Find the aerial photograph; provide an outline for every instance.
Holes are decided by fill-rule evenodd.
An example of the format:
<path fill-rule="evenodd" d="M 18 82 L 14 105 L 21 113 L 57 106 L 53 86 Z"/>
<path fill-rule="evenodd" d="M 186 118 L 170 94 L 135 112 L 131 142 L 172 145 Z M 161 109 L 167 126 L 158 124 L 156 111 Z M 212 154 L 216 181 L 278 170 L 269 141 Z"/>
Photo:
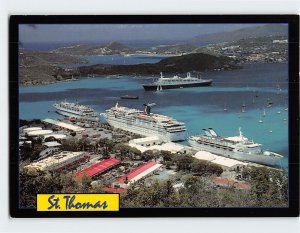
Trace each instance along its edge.
<path fill-rule="evenodd" d="M 19 24 L 19 194 L 19 208 L 36 208 L 37 202 L 36 195 L 46 193 L 120 193 L 120 208 L 176 208 L 279 207 L 288 207 L 289 192 L 288 173 L 289 145 L 288 128 L 289 122 L 288 24 L 245 24 L 240 23 L 204 24 L 197 23 L 141 24 L 98 24 Z"/>

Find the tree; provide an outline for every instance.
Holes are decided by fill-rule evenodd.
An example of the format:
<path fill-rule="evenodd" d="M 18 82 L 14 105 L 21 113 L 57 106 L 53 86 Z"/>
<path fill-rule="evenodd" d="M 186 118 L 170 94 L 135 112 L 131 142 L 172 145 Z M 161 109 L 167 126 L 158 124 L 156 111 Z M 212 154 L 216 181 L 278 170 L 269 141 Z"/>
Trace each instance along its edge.
<path fill-rule="evenodd" d="M 153 159 L 154 157 L 154 152 L 151 150 L 148 150 L 144 151 L 141 155 L 141 156 L 144 161 L 148 161 Z"/>
<path fill-rule="evenodd" d="M 166 165 L 166 169 L 171 169 L 171 166 L 174 164 L 170 161 L 166 161 L 165 164 Z"/>
<path fill-rule="evenodd" d="M 186 171 L 190 171 L 191 169 L 191 165 L 193 161 L 193 157 L 190 155 L 175 155 L 177 156 L 173 156 L 173 160 L 177 166 L 177 170 L 180 171 L 178 170 Z"/>
<path fill-rule="evenodd" d="M 33 150 L 31 144 L 30 144 L 25 141 L 23 145 L 21 146 L 20 147 L 20 158 L 22 161 L 27 159 L 30 158 L 30 154 L 31 155 Z"/>
<path fill-rule="evenodd" d="M 205 161 L 196 160 L 194 161 L 193 162 L 191 166 L 191 171 L 200 175 L 202 175 L 206 174 L 207 170 L 207 162 Z"/>
<path fill-rule="evenodd" d="M 71 139 L 69 140 L 63 141 L 60 147 L 62 149 L 60 150 L 67 151 L 71 151 L 75 152 L 79 150 L 80 149 L 78 144 L 75 140 Z"/>
<path fill-rule="evenodd" d="M 288 180 L 286 172 L 269 168 L 263 167 L 252 167 L 243 170 L 242 175 L 244 178 L 245 176 L 249 179 L 251 186 L 251 191 L 252 197 L 258 206 L 286 206 L 288 203 Z"/>
<path fill-rule="evenodd" d="M 44 139 L 45 142 L 49 142 L 56 141 L 56 138 L 52 136 L 48 137 Z"/>
<path fill-rule="evenodd" d="M 47 172 L 41 172 L 31 173 L 26 170 L 28 169 L 20 169 L 20 205 L 23 207 L 36 207 L 36 195 L 39 193 L 72 193 L 77 192 L 76 185 L 71 176 L 62 173 L 57 171 Z"/>
<path fill-rule="evenodd" d="M 221 166 L 216 164 L 211 163 L 203 160 L 194 160 L 191 167 L 192 172 L 197 173 L 197 174 L 207 176 L 214 175 L 218 176 L 222 174 L 223 172 L 223 170 Z"/>
<path fill-rule="evenodd" d="M 166 151 L 162 150 L 161 152 L 160 150 L 160 153 L 162 157 L 164 162 L 171 161 L 172 159 L 172 155 L 170 151 Z"/>
<path fill-rule="evenodd" d="M 129 153 L 131 157 L 131 159 L 135 159 L 136 161 L 136 159 L 140 159 L 142 153 L 141 152 L 141 151 L 133 147 L 130 147 L 129 149 Z"/>

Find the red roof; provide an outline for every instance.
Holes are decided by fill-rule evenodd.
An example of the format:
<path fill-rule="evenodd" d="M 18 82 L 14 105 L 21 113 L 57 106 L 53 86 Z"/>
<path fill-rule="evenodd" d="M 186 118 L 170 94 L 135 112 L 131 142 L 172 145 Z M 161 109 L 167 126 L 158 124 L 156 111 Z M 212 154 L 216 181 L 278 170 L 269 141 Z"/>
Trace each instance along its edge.
<path fill-rule="evenodd" d="M 225 179 L 220 177 L 216 177 L 212 179 L 214 182 L 223 184 L 227 184 L 229 186 L 234 186 L 245 189 L 249 189 L 252 187 L 248 184 L 242 183 L 236 181 Z"/>
<path fill-rule="evenodd" d="M 87 168 L 75 174 L 75 177 L 80 177 L 84 175 L 85 174 L 90 177 L 97 175 L 97 174 L 106 170 L 119 163 L 120 163 L 120 160 L 112 158 L 113 159 L 107 159 L 102 161 Z"/>
<path fill-rule="evenodd" d="M 102 190 L 112 193 L 122 193 L 127 192 L 127 189 L 123 188 L 117 188 L 109 187 L 106 187 L 102 188 Z"/>
<path fill-rule="evenodd" d="M 156 163 L 152 161 L 151 161 L 149 162 L 148 162 L 140 166 L 133 170 L 129 173 L 124 175 L 116 180 L 118 181 L 116 182 L 122 183 L 126 180 L 126 176 L 128 181 L 129 181 L 141 173 L 145 171 L 151 167 L 155 165 L 156 165 Z"/>

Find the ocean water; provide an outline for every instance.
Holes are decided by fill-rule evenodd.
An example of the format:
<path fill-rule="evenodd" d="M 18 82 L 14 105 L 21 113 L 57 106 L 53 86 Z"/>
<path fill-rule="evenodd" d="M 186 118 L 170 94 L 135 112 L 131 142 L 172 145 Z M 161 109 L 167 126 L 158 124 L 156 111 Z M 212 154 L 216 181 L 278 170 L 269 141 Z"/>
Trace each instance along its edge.
<path fill-rule="evenodd" d="M 62 117 L 55 113 L 52 105 L 56 102 L 65 100 L 72 101 L 77 101 L 81 104 L 92 106 L 97 112 L 102 112 L 118 103 L 123 106 L 143 109 L 143 103 L 157 103 L 152 109 L 153 112 L 171 116 L 178 120 L 186 123 L 189 135 L 200 134 L 203 128 L 214 128 L 217 133 L 222 136 L 231 136 L 238 135 L 238 128 L 241 127 L 243 132 L 246 137 L 262 144 L 264 148 L 284 155 L 285 159 L 281 162 L 282 166 L 287 167 L 288 149 L 288 111 L 284 111 L 288 105 L 288 64 L 251 64 L 243 66 L 243 69 L 217 72 L 206 72 L 202 74 L 202 78 L 213 78 L 213 85 L 209 87 L 202 87 L 165 90 L 161 92 L 147 92 L 143 90 L 142 83 L 152 82 L 154 77 L 112 76 L 104 77 L 84 78 L 78 81 L 57 83 L 39 86 L 20 87 L 20 119 L 44 118 L 48 117 L 55 118 Z M 120 100 L 120 95 L 138 95 L 140 100 Z M 240 111 L 245 104 L 245 112 Z M 269 102 L 273 103 L 271 107 L 267 107 Z M 265 110 L 266 116 L 262 116 Z M 225 107 L 229 111 L 224 111 Z M 259 122 L 260 118 L 263 122 Z"/>

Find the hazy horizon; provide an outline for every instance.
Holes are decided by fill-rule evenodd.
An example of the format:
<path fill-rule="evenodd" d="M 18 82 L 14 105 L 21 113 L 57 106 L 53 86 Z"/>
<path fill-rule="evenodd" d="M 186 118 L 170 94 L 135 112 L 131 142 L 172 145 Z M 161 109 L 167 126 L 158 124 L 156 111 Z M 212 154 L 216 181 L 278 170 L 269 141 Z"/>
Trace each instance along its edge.
<path fill-rule="evenodd" d="M 226 32 L 233 31 L 244 28 L 259 26 L 263 26 L 265 24 L 21 24 L 19 27 L 19 40 L 23 43 L 27 43 L 31 42 L 36 43 L 62 42 L 75 43 L 101 43 L 113 41 L 123 42 L 124 41 L 143 41 L 147 40 L 156 41 L 180 41 L 190 39 L 196 36 L 210 34 L 220 32 Z"/>

